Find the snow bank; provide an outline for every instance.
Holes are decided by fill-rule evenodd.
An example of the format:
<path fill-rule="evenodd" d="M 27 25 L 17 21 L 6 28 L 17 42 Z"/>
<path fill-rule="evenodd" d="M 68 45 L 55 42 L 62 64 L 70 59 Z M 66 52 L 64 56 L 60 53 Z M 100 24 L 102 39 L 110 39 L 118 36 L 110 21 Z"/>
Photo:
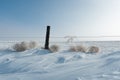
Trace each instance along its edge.
<path fill-rule="evenodd" d="M 120 45 L 118 45 L 120 42 L 116 43 L 116 41 L 114 44 L 113 42 L 111 47 L 111 42 L 95 42 L 93 43 L 99 46 L 100 46 L 102 51 L 98 54 L 87 54 L 79 52 L 72 52 L 62 51 L 55 53 L 51 53 L 50 51 L 39 49 L 35 49 L 29 50 L 22 52 L 15 52 L 11 51 L 8 49 L 1 49 L 0 52 L 0 80 L 120 80 Z M 90 45 L 91 43 L 87 44 Z M 115 47 L 116 46 L 118 47 Z"/>

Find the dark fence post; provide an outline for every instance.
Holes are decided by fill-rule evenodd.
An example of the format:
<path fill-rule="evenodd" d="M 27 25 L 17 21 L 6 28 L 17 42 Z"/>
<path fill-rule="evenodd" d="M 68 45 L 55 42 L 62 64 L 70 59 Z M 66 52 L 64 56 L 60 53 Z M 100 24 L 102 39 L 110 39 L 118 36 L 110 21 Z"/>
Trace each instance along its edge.
<path fill-rule="evenodd" d="M 49 43 L 50 31 L 50 26 L 47 26 L 46 34 L 45 45 L 45 49 L 49 49 Z"/>

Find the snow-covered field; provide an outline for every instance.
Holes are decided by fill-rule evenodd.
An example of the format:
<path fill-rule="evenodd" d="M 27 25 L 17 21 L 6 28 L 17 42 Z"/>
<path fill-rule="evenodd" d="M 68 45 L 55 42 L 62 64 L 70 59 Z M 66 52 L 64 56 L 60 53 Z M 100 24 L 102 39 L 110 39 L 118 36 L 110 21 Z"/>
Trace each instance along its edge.
<path fill-rule="evenodd" d="M 118 41 L 112 41 L 110 42 L 84 42 L 78 43 L 86 46 L 88 46 L 87 47 L 91 45 L 95 45 L 100 47 L 100 52 L 96 54 L 88 54 L 77 52 L 68 52 L 67 49 L 69 45 L 65 44 L 60 45 L 62 49 L 59 52 L 55 53 L 51 53 L 48 51 L 40 49 L 35 49 L 29 50 L 22 52 L 14 52 L 7 48 L 1 48 L 0 51 L 0 80 L 120 80 L 120 42 Z"/>

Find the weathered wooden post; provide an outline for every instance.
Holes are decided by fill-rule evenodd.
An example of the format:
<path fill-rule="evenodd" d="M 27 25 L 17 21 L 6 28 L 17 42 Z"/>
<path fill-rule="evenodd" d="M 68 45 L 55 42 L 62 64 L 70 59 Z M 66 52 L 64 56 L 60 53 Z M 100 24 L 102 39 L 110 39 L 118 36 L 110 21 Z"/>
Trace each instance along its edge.
<path fill-rule="evenodd" d="M 49 43 L 50 31 L 50 26 L 47 26 L 46 34 L 45 45 L 45 49 L 49 49 Z"/>

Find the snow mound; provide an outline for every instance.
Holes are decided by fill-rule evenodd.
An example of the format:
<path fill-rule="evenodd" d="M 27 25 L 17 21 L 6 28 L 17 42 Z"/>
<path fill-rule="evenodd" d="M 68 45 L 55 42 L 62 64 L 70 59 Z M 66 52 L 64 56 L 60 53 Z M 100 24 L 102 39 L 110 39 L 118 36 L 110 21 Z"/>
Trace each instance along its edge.
<path fill-rule="evenodd" d="M 106 44 L 104 41 L 105 46 L 104 47 L 103 42 L 101 43 L 98 42 L 98 45 L 102 47 L 101 48 L 103 51 L 98 54 L 87 54 L 79 52 L 68 52 L 62 51 L 55 53 L 51 53 L 50 51 L 41 49 L 35 49 L 29 50 L 22 52 L 17 52 L 11 51 L 8 49 L 1 49 L 0 52 L 0 80 L 120 80 L 120 47 L 109 47 L 105 45 L 109 45 L 112 43 Z M 114 42 L 113 45 L 115 45 Z"/>

